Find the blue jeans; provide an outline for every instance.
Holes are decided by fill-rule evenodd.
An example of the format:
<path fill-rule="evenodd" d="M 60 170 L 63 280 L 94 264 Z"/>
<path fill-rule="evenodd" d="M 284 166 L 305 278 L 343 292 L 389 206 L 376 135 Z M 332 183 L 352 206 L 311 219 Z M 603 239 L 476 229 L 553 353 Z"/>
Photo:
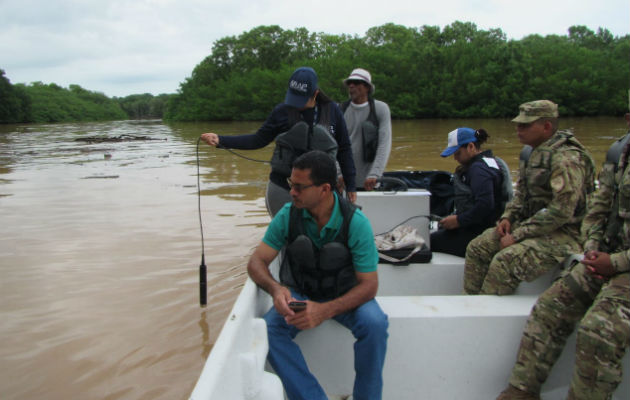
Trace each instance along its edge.
<path fill-rule="evenodd" d="M 357 340 L 354 345 L 354 366 L 356 375 L 353 391 L 353 400 L 381 400 L 383 387 L 382 372 L 386 353 L 388 320 L 386 315 L 373 298 L 356 309 L 334 317 L 335 320 L 349 329 Z M 294 400 L 302 399 L 307 400 L 328 399 L 317 379 L 310 373 L 300 348 L 293 340 L 300 330 L 293 326 L 286 323 L 283 316 L 272 307 L 264 317 L 267 324 L 269 347 L 268 360 L 280 378 L 289 399 Z M 293 296 L 297 299 L 305 299 L 305 297 L 293 292 Z"/>

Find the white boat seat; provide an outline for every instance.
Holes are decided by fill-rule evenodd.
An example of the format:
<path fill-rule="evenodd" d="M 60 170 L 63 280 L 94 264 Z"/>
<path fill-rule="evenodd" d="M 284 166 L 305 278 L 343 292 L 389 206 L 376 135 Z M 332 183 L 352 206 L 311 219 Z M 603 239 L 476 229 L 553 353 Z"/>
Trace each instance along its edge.
<path fill-rule="evenodd" d="M 515 359 L 523 328 L 537 296 L 381 296 L 377 300 L 389 318 L 389 339 L 384 374 L 384 399 L 450 399 L 485 400 L 496 397 L 506 385 Z M 353 338 L 349 331 L 334 321 L 327 321 L 314 329 L 300 333 L 296 338 L 312 371 L 318 378 L 330 396 L 343 396 L 351 393 L 354 379 L 353 358 Z M 569 339 L 562 355 L 554 367 L 544 389 L 542 398 L 546 400 L 565 399 L 574 363 L 575 333 Z M 620 400 L 630 391 L 630 353 L 623 358 L 624 378 L 613 399 Z M 325 368 L 333 364 L 336 368 Z"/>

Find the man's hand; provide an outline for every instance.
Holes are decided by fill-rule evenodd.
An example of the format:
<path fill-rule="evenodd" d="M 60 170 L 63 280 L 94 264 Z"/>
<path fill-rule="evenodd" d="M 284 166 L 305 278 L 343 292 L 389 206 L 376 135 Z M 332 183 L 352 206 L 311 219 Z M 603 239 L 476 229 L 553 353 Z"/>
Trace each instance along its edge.
<path fill-rule="evenodd" d="M 605 279 L 609 278 L 614 275 L 615 271 L 608 253 L 597 251 L 586 251 L 584 258 L 581 262 L 586 265 L 587 270 L 596 277 L 600 279 Z"/>
<path fill-rule="evenodd" d="M 286 317 L 290 316 L 295 314 L 295 312 L 289 308 L 289 302 L 294 300 L 289 289 L 286 286 L 276 285 L 273 293 L 271 293 L 273 299 L 273 303 L 275 308 L 278 313 Z"/>
<path fill-rule="evenodd" d="M 357 199 L 357 192 L 346 192 L 347 197 L 348 199 L 351 203 L 355 203 Z"/>
<path fill-rule="evenodd" d="M 376 185 L 377 181 L 377 178 L 373 177 L 371 177 L 365 179 L 363 186 L 365 190 L 369 191 L 373 190 Z"/>
<path fill-rule="evenodd" d="M 501 237 L 500 242 L 501 249 L 504 249 L 516 243 L 516 242 L 512 234 L 508 233 Z"/>
<path fill-rule="evenodd" d="M 511 233 L 511 225 L 510 221 L 506 218 L 502 218 L 497 225 L 496 230 L 500 237 L 502 237 L 506 235 Z"/>
<path fill-rule="evenodd" d="M 337 191 L 342 194 L 345 189 L 345 182 L 342 176 L 340 175 L 337 180 Z"/>
<path fill-rule="evenodd" d="M 306 300 L 307 306 L 303 311 L 295 312 L 292 311 L 293 315 L 285 315 L 285 320 L 288 324 L 296 326 L 299 330 L 304 330 L 313 328 L 319 325 L 324 321 L 331 318 L 326 303 L 320 303 L 308 300 Z"/>
<path fill-rule="evenodd" d="M 213 146 L 215 147 L 219 145 L 219 138 L 217 134 L 213 133 L 205 133 L 201 135 L 201 139 L 209 145 Z"/>
<path fill-rule="evenodd" d="M 449 215 L 439 221 L 439 226 L 442 228 L 449 230 L 459 228 L 459 225 L 458 220 L 456 215 Z"/>
<path fill-rule="evenodd" d="M 305 310 L 297 312 L 290 316 L 285 315 L 286 322 L 300 329 L 309 329 L 317 326 L 326 320 L 353 309 L 355 309 L 366 302 L 374 298 L 378 288 L 378 273 L 376 271 L 365 273 L 356 272 L 358 284 L 342 296 L 326 302 L 320 303 L 308 300 L 306 301 L 307 305 Z"/>

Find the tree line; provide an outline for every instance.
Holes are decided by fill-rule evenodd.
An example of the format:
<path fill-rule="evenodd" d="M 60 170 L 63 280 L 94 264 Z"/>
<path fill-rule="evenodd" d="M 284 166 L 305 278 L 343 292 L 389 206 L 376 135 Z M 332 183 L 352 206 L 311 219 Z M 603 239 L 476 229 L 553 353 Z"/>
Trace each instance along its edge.
<path fill-rule="evenodd" d="M 236 36 L 224 37 L 214 42 L 211 53 L 193 69 L 192 74 L 181 83 L 177 93 L 160 95 L 142 94 L 113 98 L 72 85 L 68 88 L 39 82 L 12 85 L 0 68 L 0 123 L 105 120 L 133 118 L 161 118 L 172 121 L 263 120 L 275 105 L 283 99 L 289 77 L 296 67 L 307 65 L 317 70 L 321 89 L 338 102 L 348 98 L 341 81 L 356 67 L 369 69 L 376 87 L 375 97 L 389 104 L 393 118 L 492 118 L 512 116 L 520 103 L 534 99 L 549 99 L 559 103 L 561 116 L 621 115 L 628 110 L 630 35 L 615 37 L 606 29 L 600 28 L 595 32 L 584 26 L 571 26 L 566 35 L 530 35 L 518 40 L 508 40 L 501 29 L 480 30 L 474 23 L 457 21 L 441 29 L 437 26 L 407 27 L 391 23 L 369 29 L 364 36 L 342 34 L 338 35 L 310 32 L 305 28 L 285 30 L 278 26 L 260 26 Z"/>
<path fill-rule="evenodd" d="M 192 75 L 181 84 L 179 92 L 171 98 L 164 116 L 167 120 L 186 121 L 219 120 L 263 120 L 274 106 L 283 99 L 288 79 L 294 69 L 304 64 L 317 70 L 321 89 L 338 102 L 348 98 L 341 81 L 357 66 L 370 70 L 376 88 L 375 97 L 388 103 L 393 118 L 510 117 L 522 102 L 545 98 L 559 103 L 561 115 L 575 116 L 619 115 L 628 110 L 630 35 L 615 38 L 608 30 L 600 28 L 595 32 L 584 26 L 571 26 L 567 35 L 529 35 L 520 40 L 507 40 L 501 29 L 479 30 L 474 23 L 457 21 L 441 30 L 438 26 L 407 27 L 390 23 L 369 29 L 364 36 L 336 35 L 310 32 L 304 28 L 285 30 L 277 26 L 260 26 L 236 36 L 225 37 L 215 42 L 210 55 L 194 68 Z"/>
<path fill-rule="evenodd" d="M 66 89 L 54 83 L 46 84 L 39 82 L 34 82 L 28 85 L 22 84 L 12 85 L 2 69 L 0 69 L 0 123 L 43 123 L 85 121 L 96 121 L 149 118 L 162 118 L 164 110 L 171 95 L 166 94 L 155 96 L 148 94 L 131 95 L 121 98 L 110 98 L 102 93 L 87 90 L 78 85 L 71 85 Z"/>

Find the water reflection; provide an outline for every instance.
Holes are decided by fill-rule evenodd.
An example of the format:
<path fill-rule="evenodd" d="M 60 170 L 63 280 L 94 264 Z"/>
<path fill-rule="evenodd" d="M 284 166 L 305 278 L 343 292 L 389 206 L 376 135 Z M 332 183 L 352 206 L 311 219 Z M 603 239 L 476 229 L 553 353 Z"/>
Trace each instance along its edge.
<path fill-rule="evenodd" d="M 198 324 L 200 328 L 202 333 L 201 348 L 201 358 L 206 359 L 210 353 L 212 346 L 210 342 L 210 330 L 208 324 L 208 320 L 207 313 L 205 309 L 203 309 L 199 316 L 199 320 Z"/>

